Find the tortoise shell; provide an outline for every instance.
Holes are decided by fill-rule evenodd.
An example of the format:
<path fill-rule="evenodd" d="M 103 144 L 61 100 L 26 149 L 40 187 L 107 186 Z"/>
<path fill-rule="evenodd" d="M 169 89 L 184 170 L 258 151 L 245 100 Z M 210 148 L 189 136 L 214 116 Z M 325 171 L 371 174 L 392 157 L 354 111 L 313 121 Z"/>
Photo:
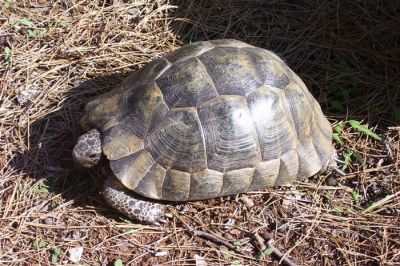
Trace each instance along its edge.
<path fill-rule="evenodd" d="M 148 198 L 176 201 L 198 200 L 262 189 L 273 186 L 289 184 L 296 180 L 314 175 L 324 167 L 335 152 L 332 143 L 332 130 L 319 105 L 298 76 L 275 53 L 235 40 L 215 40 L 192 43 L 151 62 L 129 77 L 120 85 L 86 105 L 82 123 L 85 127 L 95 127 L 101 131 L 103 152 L 109 160 L 112 171 L 125 187 Z"/>

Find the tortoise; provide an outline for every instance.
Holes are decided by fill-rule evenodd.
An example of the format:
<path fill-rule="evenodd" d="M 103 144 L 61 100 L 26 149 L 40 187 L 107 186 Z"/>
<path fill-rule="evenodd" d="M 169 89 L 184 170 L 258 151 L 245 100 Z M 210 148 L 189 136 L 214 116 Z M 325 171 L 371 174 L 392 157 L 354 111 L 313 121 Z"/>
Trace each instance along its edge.
<path fill-rule="evenodd" d="M 164 218 L 166 207 L 165 202 L 179 202 L 201 200 L 258 190 L 273 186 L 288 185 L 297 180 L 307 178 L 330 166 L 334 167 L 336 151 L 332 144 L 332 127 L 322 112 L 320 106 L 310 93 L 303 82 L 275 53 L 237 40 L 223 39 L 191 43 L 147 64 L 143 68 L 127 77 L 119 86 L 86 104 L 81 126 L 89 131 L 79 138 L 73 150 L 73 158 L 87 168 L 97 164 L 103 153 L 108 160 L 113 174 L 106 180 L 102 193 L 107 203 L 117 210 L 131 218 L 144 223 L 159 224 Z"/>

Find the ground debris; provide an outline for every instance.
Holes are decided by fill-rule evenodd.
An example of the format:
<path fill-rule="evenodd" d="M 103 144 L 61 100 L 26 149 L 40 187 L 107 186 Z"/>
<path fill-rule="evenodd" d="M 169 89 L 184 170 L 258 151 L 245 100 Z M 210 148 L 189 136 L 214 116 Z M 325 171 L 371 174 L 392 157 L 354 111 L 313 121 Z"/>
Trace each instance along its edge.
<path fill-rule="evenodd" d="M 195 254 L 193 258 L 194 258 L 196 265 L 197 266 L 207 266 L 207 264 L 204 258 L 204 257 L 201 256 L 197 254 Z"/>
<path fill-rule="evenodd" d="M 26 0 L 22 1 L 3 1 L 0 7 L 3 19 L 0 28 L 0 259 L 3 265 L 45 265 L 74 264 L 69 258 L 68 248 L 84 247 L 81 259 L 75 264 L 107 265 L 122 261 L 124 265 L 194 265 L 197 254 L 209 265 L 271 265 L 277 261 L 273 254 L 257 258 L 260 251 L 251 234 L 258 231 L 268 249 L 268 239 L 274 238 L 273 245 L 299 265 L 397 265 L 399 261 L 399 237 L 400 138 L 398 92 L 400 81 L 400 51 L 398 41 L 396 0 L 383 5 L 378 1 L 348 1 L 308 0 L 293 4 L 282 1 L 237 1 L 125 0 L 89 1 Z M 71 151 L 74 141 L 83 133 L 79 123 L 86 103 L 121 82 L 126 76 L 152 60 L 160 57 L 184 44 L 220 38 L 238 39 L 259 47 L 267 48 L 279 54 L 302 79 L 321 106 L 322 111 L 332 124 L 335 145 L 342 163 L 339 168 L 347 174 L 342 176 L 329 172 L 295 182 L 292 188 L 276 187 L 261 191 L 204 201 L 170 204 L 181 209 L 162 226 L 141 225 L 127 219 L 105 204 L 100 192 L 104 180 L 110 173 L 106 162 L 103 169 L 81 169 L 72 162 Z M 381 137 L 380 141 L 349 126 L 348 120 L 356 120 Z M 156 252 L 168 251 L 166 256 L 155 256 Z M 241 200 L 243 196 L 252 200 L 254 205 Z M 313 142 L 316 150 L 324 148 Z M 31 246 L 36 239 L 40 245 Z M 328 180 L 333 177 L 335 185 Z"/>
<path fill-rule="evenodd" d="M 21 86 L 16 90 L 17 94 L 17 99 L 18 103 L 22 106 L 26 106 L 36 100 L 36 99 L 40 94 L 40 89 L 38 86 L 31 84 L 26 84 L 22 86 Z"/>
<path fill-rule="evenodd" d="M 253 200 L 249 197 L 245 195 L 242 195 L 240 198 L 240 199 L 247 208 L 247 209 L 251 209 L 254 205 L 254 204 Z"/>
<path fill-rule="evenodd" d="M 79 263 L 81 261 L 83 253 L 83 247 L 76 247 L 72 248 L 69 248 L 68 251 L 68 257 L 71 262 L 75 263 Z"/>

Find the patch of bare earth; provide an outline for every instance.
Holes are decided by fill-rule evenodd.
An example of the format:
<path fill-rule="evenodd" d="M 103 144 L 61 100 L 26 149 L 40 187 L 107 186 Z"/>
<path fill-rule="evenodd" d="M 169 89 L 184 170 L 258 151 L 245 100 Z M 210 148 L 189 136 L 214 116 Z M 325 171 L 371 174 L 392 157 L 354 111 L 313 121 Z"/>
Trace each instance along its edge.
<path fill-rule="evenodd" d="M 400 43 L 400 5 L 397 0 L 384 3 L 373 1 L 239 1 L 77 1 L 47 1 L 41 0 L 9 1 L 1 0 L 0 8 L 0 265 L 47 265 L 51 264 L 126 265 L 243 265 L 276 264 L 285 257 L 298 265 L 398 265 L 400 261 L 400 129 L 399 125 Z M 78 168 L 71 159 L 71 147 L 81 133 L 79 121 L 85 103 L 97 95 L 109 90 L 129 73 L 187 42 L 217 38 L 235 38 L 277 52 L 302 77 L 336 129 L 336 145 L 340 159 L 344 160 L 345 176 L 323 173 L 289 187 L 273 188 L 241 195 L 178 205 L 171 209 L 172 218 L 162 227 L 140 225 L 130 222 L 106 205 L 99 192 L 104 178 L 110 173 L 106 166 L 89 171 Z M 355 120 L 379 135 L 377 139 L 351 126 L 348 120 Z M 196 230 L 204 232 L 223 242 L 197 236 Z M 272 248 L 284 254 L 271 253 Z"/>

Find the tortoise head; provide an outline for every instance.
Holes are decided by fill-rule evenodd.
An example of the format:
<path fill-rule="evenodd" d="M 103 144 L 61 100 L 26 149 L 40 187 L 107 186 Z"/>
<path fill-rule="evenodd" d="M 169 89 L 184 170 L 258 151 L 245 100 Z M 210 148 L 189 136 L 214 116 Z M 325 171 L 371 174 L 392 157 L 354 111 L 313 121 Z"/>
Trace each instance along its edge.
<path fill-rule="evenodd" d="M 76 162 L 85 167 L 89 168 L 94 166 L 100 161 L 102 151 L 101 146 L 100 132 L 96 129 L 92 129 L 85 134 L 80 137 L 74 147 L 73 152 L 73 157 Z"/>

